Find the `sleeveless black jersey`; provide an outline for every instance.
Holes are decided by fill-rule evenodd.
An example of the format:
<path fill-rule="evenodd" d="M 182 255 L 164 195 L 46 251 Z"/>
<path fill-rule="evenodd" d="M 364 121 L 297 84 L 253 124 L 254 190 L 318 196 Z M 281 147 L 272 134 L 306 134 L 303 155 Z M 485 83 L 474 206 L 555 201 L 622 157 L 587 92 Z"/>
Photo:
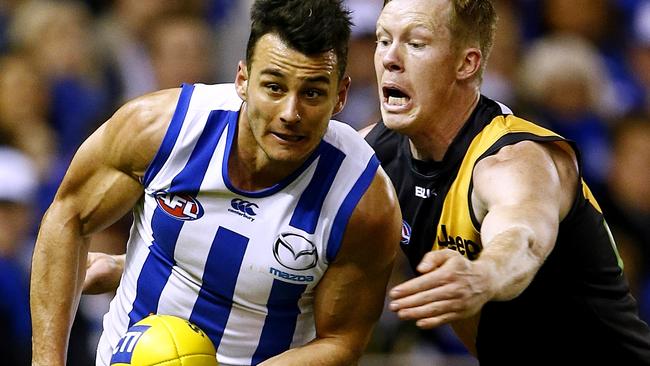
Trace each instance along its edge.
<path fill-rule="evenodd" d="M 477 355 L 481 365 L 650 365 L 650 329 L 638 316 L 636 303 L 630 294 L 615 245 L 598 204 L 581 178 L 577 196 L 568 215 L 560 224 L 558 237 L 554 248 L 528 288 L 518 297 L 510 301 L 487 303 L 482 310 L 476 336 Z M 414 269 L 427 251 L 446 248 L 455 250 L 473 261 L 479 256 L 483 247 L 480 238 L 480 224 L 474 216 L 471 205 L 472 171 L 478 161 L 495 153 L 504 146 L 527 140 L 542 142 L 565 141 L 578 153 L 574 145 L 551 131 L 514 116 L 506 107 L 481 95 L 478 105 L 449 148 L 442 161 L 429 163 L 413 160 L 407 137 L 388 130 L 381 122 L 366 136 L 395 186 L 410 239 L 402 241 L 402 248 Z"/>

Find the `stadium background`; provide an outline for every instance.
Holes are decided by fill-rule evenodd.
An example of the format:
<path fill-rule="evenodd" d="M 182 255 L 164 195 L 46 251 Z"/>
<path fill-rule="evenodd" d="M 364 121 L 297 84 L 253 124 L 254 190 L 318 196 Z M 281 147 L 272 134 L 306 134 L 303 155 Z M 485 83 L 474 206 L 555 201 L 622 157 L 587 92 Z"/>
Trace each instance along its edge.
<path fill-rule="evenodd" d="M 9 365 L 29 365 L 30 340 L 28 297 L 29 262 L 40 217 L 47 208 L 71 158 L 80 143 L 120 105 L 127 100 L 153 90 L 177 86 L 183 82 L 230 82 L 235 74 L 237 61 L 243 56 L 248 30 L 248 11 L 252 0 L 0 0 L 0 353 Z M 578 143 L 583 152 L 584 175 L 600 202 L 617 241 L 633 291 L 641 306 L 641 317 L 650 321 L 650 0 L 494 0 L 501 19 L 481 92 L 510 106 L 518 114 L 548 126 Z M 385 311 L 361 365 L 475 365 L 446 327 L 425 333 Z M 379 119 L 372 59 L 375 21 L 383 0 L 347 0 L 355 22 L 348 70 L 354 81 L 347 107 L 336 118 L 360 128 Z M 70 365 L 90 365 L 110 295 L 84 296 L 71 337 Z M 123 251 L 130 219 L 126 218 L 92 238 L 92 249 L 116 253 Z M 395 268 L 394 284 L 412 275 L 403 261 Z"/>

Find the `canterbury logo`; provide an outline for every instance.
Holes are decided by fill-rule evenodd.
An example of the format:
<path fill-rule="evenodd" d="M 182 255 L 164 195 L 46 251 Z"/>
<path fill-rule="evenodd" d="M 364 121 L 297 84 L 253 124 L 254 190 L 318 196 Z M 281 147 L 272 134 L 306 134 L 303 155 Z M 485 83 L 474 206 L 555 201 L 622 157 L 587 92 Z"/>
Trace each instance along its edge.
<path fill-rule="evenodd" d="M 236 199 L 231 200 L 231 204 L 232 208 L 240 212 L 250 216 L 256 216 L 257 214 L 254 210 L 254 208 L 260 208 L 257 204 L 250 202 L 244 200 L 239 198 L 234 198 Z"/>

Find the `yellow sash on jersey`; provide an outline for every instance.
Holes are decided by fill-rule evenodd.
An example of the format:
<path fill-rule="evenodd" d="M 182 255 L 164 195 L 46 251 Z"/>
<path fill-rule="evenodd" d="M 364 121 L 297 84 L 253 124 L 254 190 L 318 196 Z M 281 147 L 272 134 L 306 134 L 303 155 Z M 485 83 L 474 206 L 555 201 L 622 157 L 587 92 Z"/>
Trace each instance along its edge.
<path fill-rule="evenodd" d="M 432 250 L 448 248 L 456 251 L 472 260 L 478 257 L 483 247 L 481 242 L 479 229 L 473 223 L 470 215 L 470 186 L 474 167 L 480 157 L 496 143 L 499 139 L 508 134 L 517 133 L 526 133 L 545 138 L 556 137 L 558 141 L 563 140 L 560 136 L 549 130 L 512 115 L 496 116 L 472 141 L 464 157 L 458 173 L 445 198 L 435 240 Z M 583 188 L 588 191 L 587 187 L 583 183 Z"/>

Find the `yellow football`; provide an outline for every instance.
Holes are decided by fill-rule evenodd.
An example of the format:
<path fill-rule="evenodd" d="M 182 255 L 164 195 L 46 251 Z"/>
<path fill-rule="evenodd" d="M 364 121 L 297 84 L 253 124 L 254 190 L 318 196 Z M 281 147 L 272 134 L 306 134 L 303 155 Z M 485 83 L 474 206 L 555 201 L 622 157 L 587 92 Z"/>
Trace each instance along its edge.
<path fill-rule="evenodd" d="M 218 366 L 215 347 L 209 338 L 200 328 L 186 320 L 175 316 L 154 314 L 147 317 L 130 327 L 118 343 L 111 359 L 111 365 L 120 366 L 153 366 L 157 365 L 172 366 Z"/>

